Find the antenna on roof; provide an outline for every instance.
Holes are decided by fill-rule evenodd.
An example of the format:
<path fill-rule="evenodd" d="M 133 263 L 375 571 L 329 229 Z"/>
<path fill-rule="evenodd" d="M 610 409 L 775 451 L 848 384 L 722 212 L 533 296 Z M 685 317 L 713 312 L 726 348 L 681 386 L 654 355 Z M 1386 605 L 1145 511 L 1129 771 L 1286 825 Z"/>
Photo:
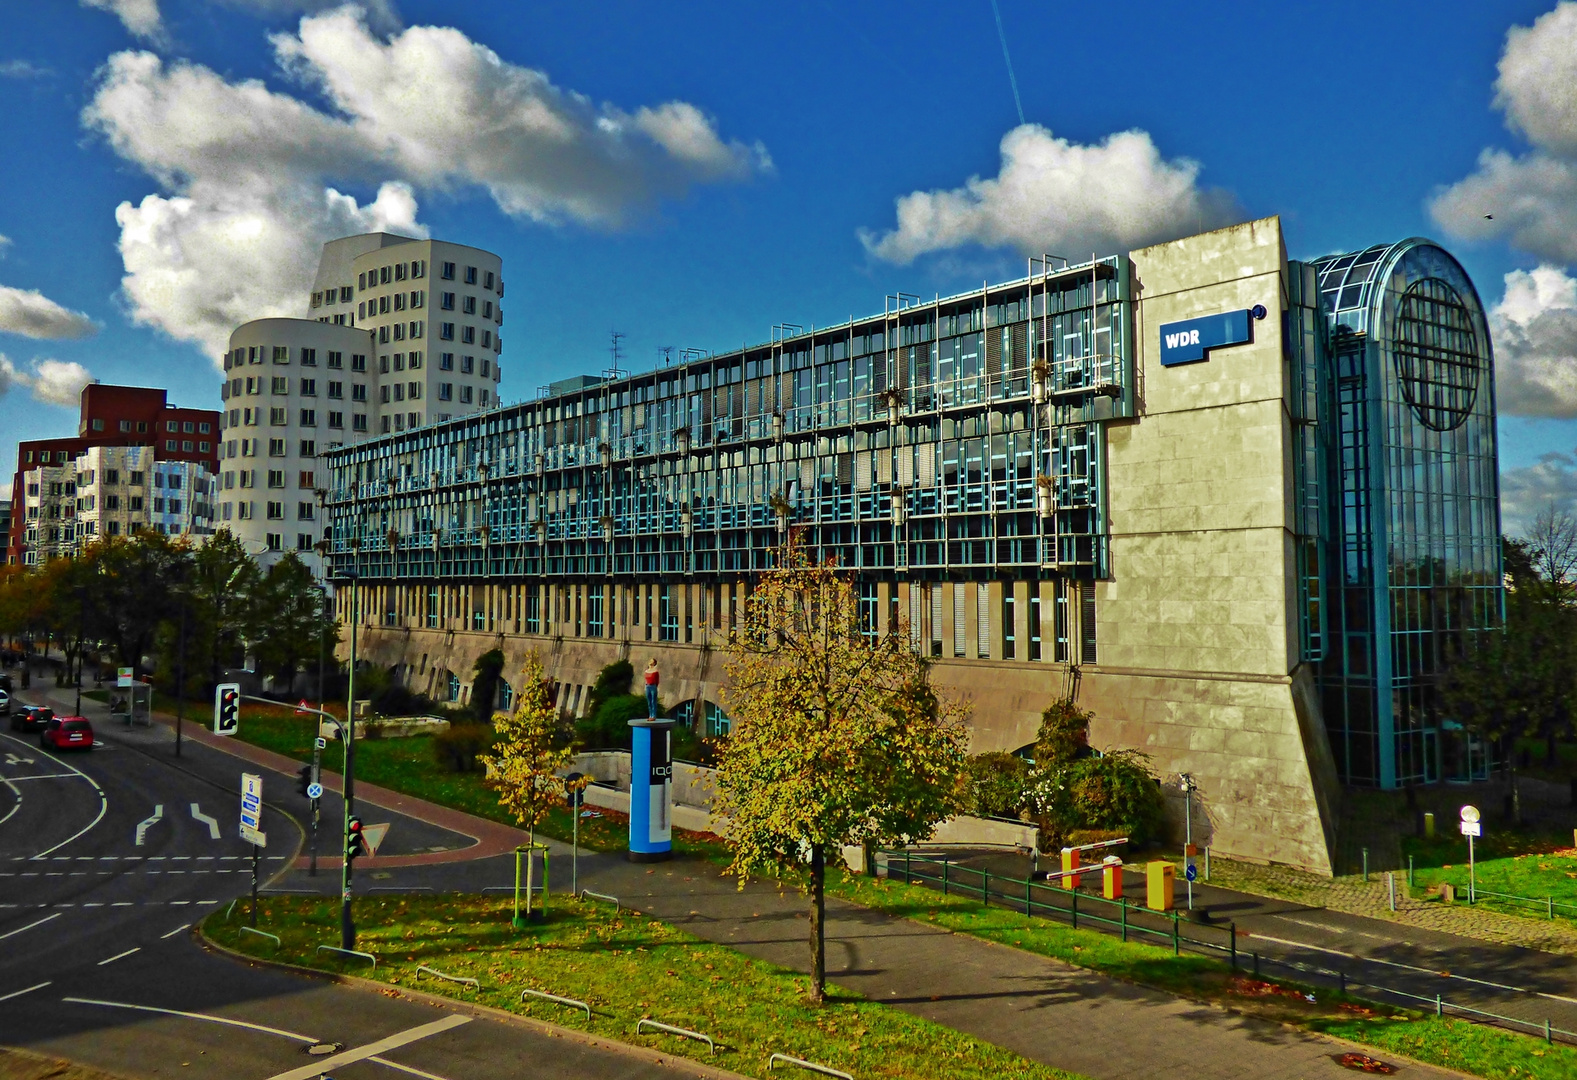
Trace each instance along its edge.
<path fill-rule="evenodd" d="M 622 356 L 621 340 L 627 335 L 616 330 L 610 330 L 610 348 L 611 368 L 615 370 L 620 369 Z"/>
<path fill-rule="evenodd" d="M 662 359 L 663 366 L 669 366 L 672 362 L 673 354 L 675 350 L 675 346 L 671 345 L 658 346 L 658 351 Z"/>

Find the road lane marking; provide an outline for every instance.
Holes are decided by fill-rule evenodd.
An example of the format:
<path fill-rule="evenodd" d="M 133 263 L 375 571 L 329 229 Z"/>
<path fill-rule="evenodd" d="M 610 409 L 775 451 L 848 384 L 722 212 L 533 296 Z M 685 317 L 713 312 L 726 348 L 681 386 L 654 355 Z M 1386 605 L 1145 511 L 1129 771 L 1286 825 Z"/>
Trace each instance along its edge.
<path fill-rule="evenodd" d="M 48 922 L 59 917 L 61 913 L 58 912 L 53 914 L 22 927 L 12 930 L 0 935 L 0 940 L 19 934 Z"/>
<path fill-rule="evenodd" d="M 432 1073 L 379 1056 L 374 1056 L 366 1060 L 428 1080 L 446 1080 L 448 1079 Z"/>
<path fill-rule="evenodd" d="M 0 816 L 0 826 L 19 810 L 22 803 L 22 796 L 20 791 L 12 785 L 5 778 L 0 778 L 0 782 L 4 782 L 14 796 L 14 802 L 10 809 L 4 816 Z"/>
<path fill-rule="evenodd" d="M 211 839 L 216 840 L 220 839 L 220 830 L 218 821 L 212 817 L 203 813 L 199 803 L 194 802 L 189 805 L 194 820 L 209 827 Z"/>
<path fill-rule="evenodd" d="M 43 779 L 64 778 L 73 778 L 75 774 L 64 772 L 66 773 L 43 774 L 39 774 L 19 776 L 10 776 L 4 778 L 8 782 Z"/>
<path fill-rule="evenodd" d="M 363 1061 L 394 1049 L 471 1022 L 472 1017 L 453 1014 L 442 1018 L 336 1054 L 315 1063 L 273 1075 L 269 1080 L 316 1080 L 333 1069 Z"/>
<path fill-rule="evenodd" d="M 0 1003 L 9 1000 L 48 986 L 52 984 L 49 980 L 24 989 L 16 991 L 0 996 Z"/>
<path fill-rule="evenodd" d="M 135 831 L 135 845 L 140 847 L 144 844 L 147 831 L 152 826 L 162 820 L 163 814 L 163 803 L 155 805 L 153 814 L 138 824 Z"/>
<path fill-rule="evenodd" d="M 33 856 L 36 860 L 49 855 L 84 835 L 102 821 L 107 812 L 107 798 L 102 789 L 92 777 L 76 767 L 45 752 L 42 756 L 58 765 L 62 766 L 84 779 L 91 785 L 100 798 L 100 805 L 98 813 L 93 820 L 72 836 Z M 0 736 L 19 745 L 26 745 L 9 735 Z"/>
<path fill-rule="evenodd" d="M 245 1021 L 214 1015 L 128 1003 L 72 997 L 63 997 L 62 1001 L 68 1003 L 125 1009 L 177 1016 L 247 1029 L 280 1036 L 311 1044 L 320 1041 L 315 1037 Z"/>
<path fill-rule="evenodd" d="M 1569 997 L 1491 981 L 1415 965 L 1352 953 L 1333 948 L 1279 938 L 1254 932 L 1253 938 L 1287 946 L 1318 951 L 1358 961 L 1382 965 L 1448 979 L 1453 979 L 1497 989 L 1536 996 L 1571 1004 L 1577 1004 L 1577 998 Z"/>
<path fill-rule="evenodd" d="M 98 962 L 97 966 L 104 966 L 131 955 L 137 952 L 141 951 L 141 947 L 135 947 Z"/>
<path fill-rule="evenodd" d="M 190 928 L 191 924 L 187 923 L 182 925 L 167 933 L 161 936 L 160 940 L 165 940 Z"/>

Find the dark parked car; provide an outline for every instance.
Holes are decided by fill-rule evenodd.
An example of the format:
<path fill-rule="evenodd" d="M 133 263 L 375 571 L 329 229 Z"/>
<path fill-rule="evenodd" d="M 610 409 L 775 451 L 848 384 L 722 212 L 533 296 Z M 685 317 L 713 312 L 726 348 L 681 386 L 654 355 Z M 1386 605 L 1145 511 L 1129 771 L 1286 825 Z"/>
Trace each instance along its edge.
<path fill-rule="evenodd" d="M 47 723 L 40 736 L 40 745 L 45 749 L 63 750 L 68 749 L 90 750 L 94 743 L 94 735 L 90 722 L 84 718 L 75 716 L 60 717 L 55 715 Z"/>
<path fill-rule="evenodd" d="M 54 715 L 51 709 L 40 706 L 22 704 L 12 712 L 10 726 L 13 731 L 31 732 L 44 730 Z"/>

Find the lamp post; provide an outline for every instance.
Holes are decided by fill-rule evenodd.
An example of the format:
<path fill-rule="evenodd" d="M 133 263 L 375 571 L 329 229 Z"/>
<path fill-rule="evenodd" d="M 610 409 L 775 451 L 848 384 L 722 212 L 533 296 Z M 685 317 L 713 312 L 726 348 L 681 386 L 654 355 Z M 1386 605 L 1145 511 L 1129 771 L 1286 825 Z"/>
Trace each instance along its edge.
<path fill-rule="evenodd" d="M 352 859 L 348 857 L 348 852 L 354 797 L 355 673 L 359 610 L 359 569 L 353 565 L 344 574 L 351 582 L 350 613 L 351 638 L 349 651 L 347 720 L 343 729 L 344 763 L 342 778 L 343 825 L 342 838 L 341 948 L 348 950 L 354 948 L 355 936 L 352 908 Z M 360 546 L 353 537 L 353 552 Z"/>

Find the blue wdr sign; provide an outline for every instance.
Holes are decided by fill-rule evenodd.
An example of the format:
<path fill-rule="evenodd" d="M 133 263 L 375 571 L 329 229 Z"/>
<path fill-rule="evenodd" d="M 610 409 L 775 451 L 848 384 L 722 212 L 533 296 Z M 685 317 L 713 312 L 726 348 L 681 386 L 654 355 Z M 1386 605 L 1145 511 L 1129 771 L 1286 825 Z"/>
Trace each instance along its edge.
<path fill-rule="evenodd" d="M 1170 323 L 1162 324 L 1160 328 L 1162 366 L 1172 366 L 1206 360 L 1209 349 L 1252 342 L 1252 310 L 1244 309 Z"/>

